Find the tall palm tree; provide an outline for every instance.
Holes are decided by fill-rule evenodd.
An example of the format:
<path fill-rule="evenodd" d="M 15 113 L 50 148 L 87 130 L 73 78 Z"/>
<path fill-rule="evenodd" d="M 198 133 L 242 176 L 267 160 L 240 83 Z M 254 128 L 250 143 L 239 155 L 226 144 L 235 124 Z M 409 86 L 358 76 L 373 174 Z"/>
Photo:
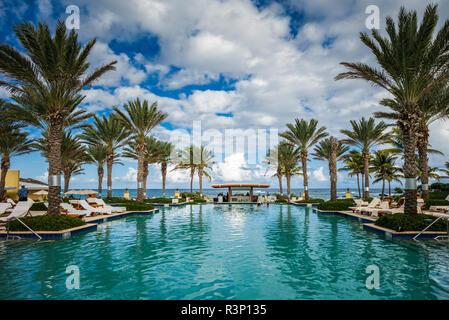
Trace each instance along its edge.
<path fill-rule="evenodd" d="M 282 180 L 283 174 L 283 170 L 281 162 L 279 160 L 279 143 L 278 145 L 271 149 L 269 149 L 265 157 L 264 163 L 268 165 L 267 169 L 265 174 L 271 169 L 275 171 L 273 177 L 277 177 L 279 186 L 280 193 L 282 196 L 283 192 Z"/>
<path fill-rule="evenodd" d="M 342 143 L 332 136 L 322 140 L 315 146 L 313 155 L 314 159 L 318 160 L 327 161 L 328 163 L 331 186 L 330 191 L 331 201 L 335 201 L 337 198 L 337 162 L 343 159 L 344 155 L 349 149 L 349 147 L 341 144 Z"/>
<path fill-rule="evenodd" d="M 357 183 L 358 189 L 358 194 L 360 198 L 362 196 L 360 186 L 360 182 L 359 178 L 361 175 L 362 185 L 362 191 L 364 188 L 363 189 L 364 185 L 363 179 L 364 175 L 364 163 L 362 154 L 358 151 L 354 149 L 349 152 L 345 155 L 343 156 L 344 160 L 345 166 L 339 169 L 339 171 L 349 171 L 349 176 L 356 176 Z"/>
<path fill-rule="evenodd" d="M 42 127 L 43 123 L 47 124 L 49 129 L 49 151 L 48 155 L 49 171 L 49 192 L 48 197 L 49 207 L 48 214 L 53 215 L 59 214 L 59 208 L 61 187 L 60 183 L 61 167 L 61 144 L 64 128 L 70 119 L 72 124 L 78 123 L 91 116 L 86 112 L 77 108 L 84 98 L 81 91 L 86 87 L 91 85 L 106 72 L 115 69 L 116 60 L 93 70 L 87 74 L 90 65 L 87 61 L 90 53 L 95 43 L 95 38 L 83 46 L 79 43 L 75 29 L 68 33 L 64 22 L 58 21 L 54 36 L 46 23 L 39 23 L 37 29 L 30 22 L 14 25 L 14 31 L 24 50 L 25 54 L 5 43 L 0 44 L 0 73 L 5 79 L 0 81 L 0 86 L 4 87 L 12 93 L 11 98 L 19 105 L 14 108 L 15 117 L 33 126 Z"/>
<path fill-rule="evenodd" d="M 214 156 L 210 150 L 207 150 L 204 146 L 196 147 L 195 145 L 194 150 L 194 154 L 196 154 L 196 158 L 198 159 L 198 162 L 196 167 L 199 180 L 200 194 L 201 198 L 203 196 L 202 179 L 204 174 L 208 179 L 210 181 L 211 181 L 211 177 L 207 170 L 212 170 L 212 166 L 217 162 L 213 161 Z"/>
<path fill-rule="evenodd" d="M 308 156 L 308 149 L 314 145 L 320 140 L 329 135 L 325 131 L 326 127 L 317 128 L 318 122 L 317 120 L 313 119 L 308 122 L 303 119 L 295 119 L 295 124 L 287 124 L 288 130 L 279 135 L 284 138 L 292 144 L 299 148 L 302 168 L 304 190 L 306 199 L 309 199 L 308 184 L 307 164 Z"/>
<path fill-rule="evenodd" d="M 428 182 L 429 178 L 428 167 L 428 153 L 436 153 L 443 154 L 440 152 L 430 148 L 429 137 L 429 126 L 434 122 L 446 116 L 447 116 L 449 103 L 449 91 L 447 87 L 444 87 L 436 91 L 431 91 L 418 101 L 418 105 L 422 114 L 420 121 L 418 138 L 417 142 L 418 161 L 420 169 L 420 181 L 422 181 L 422 195 L 425 200 L 429 198 Z M 375 117 L 396 120 L 396 121 L 400 119 L 401 104 L 393 99 L 383 99 L 380 104 L 390 108 L 394 112 L 374 112 Z M 400 139 L 400 143 L 396 145 L 402 153 L 403 145 L 403 134 L 399 128 L 395 128 L 394 130 L 396 134 L 396 142 Z"/>
<path fill-rule="evenodd" d="M 104 146 L 107 151 L 106 155 L 107 177 L 107 196 L 112 198 L 112 168 L 114 163 L 118 163 L 120 156 L 118 149 L 124 146 L 127 142 L 128 138 L 128 134 L 127 132 L 121 123 L 116 117 L 103 115 L 102 117 L 95 116 L 92 124 L 85 128 L 81 136 L 84 141 L 89 145 L 93 145 L 94 146 L 99 144 Z"/>
<path fill-rule="evenodd" d="M 416 11 L 408 11 L 403 7 L 399 10 L 397 27 L 391 16 L 386 18 L 386 30 L 388 37 L 382 37 L 377 29 L 372 29 L 372 37 L 365 33 L 361 33 L 360 39 L 373 53 L 380 68 L 373 67 L 364 63 L 355 63 L 341 62 L 349 70 L 336 76 L 336 80 L 345 79 L 362 79 L 382 88 L 389 92 L 400 107 L 398 111 L 400 115 L 397 124 L 404 136 L 404 161 L 403 170 L 406 181 L 405 188 L 405 213 L 417 214 L 417 191 L 416 186 L 417 168 L 415 158 L 415 151 L 420 131 L 422 113 L 418 102 L 430 92 L 446 85 L 449 78 L 449 23 L 448 19 L 434 37 L 434 32 L 438 22 L 437 5 L 427 5 L 421 24 L 419 25 Z"/>
<path fill-rule="evenodd" d="M 137 194 L 137 201 L 143 201 L 144 193 L 144 169 L 144 165 L 146 149 L 146 138 L 153 128 L 155 127 L 168 116 L 157 108 L 157 102 L 154 102 L 150 107 L 147 100 L 141 101 L 137 98 L 135 101 L 128 101 L 123 107 L 125 112 L 122 112 L 119 108 L 114 107 L 117 119 L 121 122 L 136 143 L 135 149 L 138 155 L 137 182 L 138 191 Z"/>
<path fill-rule="evenodd" d="M 96 165 L 97 167 L 98 183 L 98 192 L 101 198 L 102 192 L 102 185 L 104 174 L 104 165 L 106 161 L 107 155 L 107 149 L 105 145 L 101 144 L 96 144 L 98 145 L 89 145 L 86 152 L 87 152 L 88 162 Z"/>
<path fill-rule="evenodd" d="M 375 179 L 372 183 L 377 183 L 382 181 L 382 193 L 381 197 L 383 201 L 385 190 L 385 182 L 387 179 L 388 175 L 393 169 L 395 164 L 396 158 L 395 156 L 383 150 L 378 150 L 374 152 L 374 157 L 371 162 L 370 171 L 375 173 Z"/>
<path fill-rule="evenodd" d="M 282 169 L 282 173 L 286 178 L 287 191 L 287 195 L 290 199 L 291 189 L 291 178 L 295 175 L 301 175 L 301 167 L 297 165 L 300 159 L 301 155 L 300 149 L 295 147 L 291 143 L 284 141 L 280 141 L 278 149 L 278 160 Z"/>
<path fill-rule="evenodd" d="M 386 179 L 388 183 L 388 193 L 391 198 L 391 182 L 399 182 L 402 186 L 402 182 L 401 178 L 403 178 L 402 169 L 403 168 L 395 167 L 395 166 L 388 169 L 387 168 Z"/>
<path fill-rule="evenodd" d="M 5 188 L 6 176 L 11 164 L 11 158 L 17 156 L 23 155 L 35 151 L 34 145 L 34 141 L 28 137 L 28 133 L 21 130 L 23 126 L 12 121 L 8 118 L 4 102 L 0 99 L 0 118 L 2 119 L 0 123 L 0 153 L 1 161 L 0 167 L 1 171 L 0 182 L 0 199 L 3 199 L 5 192 Z"/>
<path fill-rule="evenodd" d="M 156 155 L 156 162 L 160 164 L 161 168 L 162 184 L 162 194 L 165 199 L 166 191 L 166 179 L 168 164 L 169 164 L 171 160 L 171 156 L 174 149 L 174 145 L 172 143 L 163 141 L 158 141 L 158 143 Z"/>
<path fill-rule="evenodd" d="M 363 117 L 360 121 L 351 120 L 350 123 L 352 127 L 352 131 L 344 129 L 339 131 L 348 137 L 342 140 L 342 143 L 358 147 L 361 150 L 364 162 L 364 176 L 365 182 L 364 197 L 367 198 L 370 196 L 369 189 L 369 172 L 370 150 L 377 145 L 384 144 L 389 136 L 389 134 L 386 130 L 388 126 L 385 122 L 382 121 L 376 124 L 373 118 L 366 119 Z"/>

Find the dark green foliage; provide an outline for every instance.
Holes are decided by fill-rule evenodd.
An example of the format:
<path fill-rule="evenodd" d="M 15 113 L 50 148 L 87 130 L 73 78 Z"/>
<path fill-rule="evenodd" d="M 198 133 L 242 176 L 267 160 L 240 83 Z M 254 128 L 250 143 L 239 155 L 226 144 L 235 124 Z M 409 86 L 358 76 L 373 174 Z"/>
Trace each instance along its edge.
<path fill-rule="evenodd" d="M 207 201 L 203 199 L 194 199 L 192 203 L 191 201 L 191 204 L 197 204 L 206 203 Z"/>
<path fill-rule="evenodd" d="M 449 191 L 443 191 L 439 192 L 433 192 L 429 193 L 429 199 L 439 199 L 444 200 L 449 195 Z"/>
<path fill-rule="evenodd" d="M 189 197 L 191 199 L 195 199 L 193 200 L 200 199 L 201 199 L 201 196 L 199 192 L 182 192 L 181 195 L 182 198 L 186 198 Z"/>
<path fill-rule="evenodd" d="M 32 211 L 47 211 L 47 207 L 45 206 L 43 202 L 38 202 L 34 203 L 30 209 Z"/>
<path fill-rule="evenodd" d="M 432 183 L 430 186 L 431 191 L 432 190 L 439 191 L 444 191 L 449 192 L 449 183 Z"/>
<path fill-rule="evenodd" d="M 395 187 L 394 190 L 394 192 L 399 194 L 403 194 L 403 190 L 401 188 L 397 187 Z"/>
<path fill-rule="evenodd" d="M 275 203 L 283 204 L 286 203 L 284 204 L 288 203 L 286 199 L 279 199 L 275 200 Z"/>
<path fill-rule="evenodd" d="M 170 198 L 154 198 L 150 199 L 146 199 L 144 202 L 148 203 L 163 204 L 172 204 L 172 199 Z M 185 198 L 181 198 L 177 201 L 180 203 L 182 203 L 186 202 L 186 200 Z"/>
<path fill-rule="evenodd" d="M 425 205 L 423 209 L 425 210 L 429 210 L 430 206 L 449 206 L 449 201 L 442 199 L 425 199 Z"/>
<path fill-rule="evenodd" d="M 87 224 L 82 219 L 74 217 L 64 216 L 56 216 L 45 215 L 41 216 L 28 217 L 20 219 L 32 229 L 36 231 L 58 231 L 72 228 L 81 226 Z M 10 231 L 29 231 L 19 221 L 15 220 L 10 222 Z"/>
<path fill-rule="evenodd" d="M 317 209 L 322 210 L 328 210 L 328 211 L 332 210 L 336 210 L 340 211 L 349 210 L 349 206 L 350 207 L 354 206 L 354 203 L 352 199 L 338 199 L 335 201 L 328 201 L 318 204 Z"/>
<path fill-rule="evenodd" d="M 307 200 L 301 200 L 294 202 L 297 203 L 321 203 L 326 202 L 322 199 L 317 198 L 317 199 L 310 198 Z"/>
<path fill-rule="evenodd" d="M 375 225 L 397 231 L 420 231 L 427 227 L 436 218 L 428 215 L 422 214 L 410 214 L 396 213 L 398 214 L 386 215 L 382 216 L 376 221 Z M 447 226 L 444 221 L 440 220 L 428 229 L 428 231 L 447 231 Z"/>
<path fill-rule="evenodd" d="M 123 206 L 125 206 L 127 211 L 146 211 L 153 210 L 154 208 L 154 206 L 145 203 L 133 201 L 133 203 L 129 202 L 125 203 L 121 203 L 118 205 Z"/>

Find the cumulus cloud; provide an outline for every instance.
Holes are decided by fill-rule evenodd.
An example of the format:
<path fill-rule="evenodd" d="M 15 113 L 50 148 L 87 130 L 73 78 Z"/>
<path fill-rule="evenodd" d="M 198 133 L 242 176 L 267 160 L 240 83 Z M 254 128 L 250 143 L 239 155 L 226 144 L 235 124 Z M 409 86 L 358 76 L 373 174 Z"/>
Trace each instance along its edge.
<path fill-rule="evenodd" d="M 324 182 L 329 180 L 329 178 L 324 174 L 323 170 L 324 170 L 322 166 L 317 169 L 312 171 L 311 177 L 317 181 L 320 182 Z"/>

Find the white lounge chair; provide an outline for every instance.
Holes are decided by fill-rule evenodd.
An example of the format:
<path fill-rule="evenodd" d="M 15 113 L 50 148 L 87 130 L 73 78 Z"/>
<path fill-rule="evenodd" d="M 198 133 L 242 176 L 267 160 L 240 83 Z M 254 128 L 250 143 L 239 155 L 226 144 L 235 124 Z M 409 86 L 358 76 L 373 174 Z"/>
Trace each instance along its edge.
<path fill-rule="evenodd" d="M 377 216 L 379 211 L 387 209 L 389 209 L 389 202 L 387 201 L 382 201 L 380 205 L 378 207 L 372 208 L 361 208 L 360 211 L 362 214 L 366 214 L 365 213 L 369 215 Z"/>
<path fill-rule="evenodd" d="M 78 210 L 76 209 L 71 205 L 67 203 L 61 203 L 60 206 L 63 210 L 66 210 L 68 215 L 73 215 L 86 216 L 90 216 L 91 214 L 92 213 L 87 210 Z"/>
<path fill-rule="evenodd" d="M 117 207 L 106 204 L 103 199 L 97 198 L 90 198 L 87 200 L 92 201 L 92 202 L 102 206 L 103 208 L 107 208 L 111 209 L 112 212 L 117 213 L 121 213 L 126 211 L 126 207 Z"/>
<path fill-rule="evenodd" d="M 13 207 L 12 206 L 10 203 L 0 203 L 0 214 L 4 214 L 6 211 L 7 210 Z"/>
<path fill-rule="evenodd" d="M 111 214 L 112 214 L 112 210 L 109 208 L 107 208 L 93 207 L 88 204 L 86 200 L 78 200 L 78 204 L 85 210 L 86 210 L 90 212 L 90 214 L 94 213 Z"/>
<path fill-rule="evenodd" d="M 360 209 L 360 208 L 368 206 L 368 202 L 366 202 L 361 199 L 353 199 L 354 202 L 356 206 L 354 207 L 349 207 L 349 209 L 350 209 L 354 212 L 356 210 Z"/>
<path fill-rule="evenodd" d="M 449 206 L 430 206 L 429 210 L 433 212 L 448 212 L 449 210 Z"/>
<path fill-rule="evenodd" d="M 362 208 L 365 209 L 370 208 L 374 208 L 378 206 L 380 204 L 381 200 L 378 198 L 373 198 L 371 202 L 367 205 L 369 206 L 364 207 L 360 207 L 355 209 L 354 212 L 359 213 L 360 213 Z"/>
<path fill-rule="evenodd" d="M 17 220 L 35 235 L 40 239 L 42 239 L 37 233 L 28 226 L 21 220 L 20 219 L 28 214 L 34 202 L 34 201 L 30 200 L 32 201 L 19 201 L 16 206 L 11 213 L 11 214 L 6 217 L 0 217 L 0 222 L 6 222 L 8 223 L 7 228 L 8 234 L 9 236 L 9 225 L 10 221 Z"/>

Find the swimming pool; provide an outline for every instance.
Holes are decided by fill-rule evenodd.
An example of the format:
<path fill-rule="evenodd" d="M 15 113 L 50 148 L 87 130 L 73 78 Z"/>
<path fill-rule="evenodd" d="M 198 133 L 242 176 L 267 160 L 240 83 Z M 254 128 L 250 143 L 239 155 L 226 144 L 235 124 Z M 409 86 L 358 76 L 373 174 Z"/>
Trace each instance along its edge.
<path fill-rule="evenodd" d="M 54 241 L 0 241 L 0 299 L 449 299 L 449 247 L 447 242 L 388 241 L 374 234 L 363 231 L 360 223 L 340 216 L 321 215 L 308 208 L 284 205 L 275 205 L 259 208 L 253 205 L 209 205 L 163 208 L 159 213 L 149 216 L 134 216 L 102 224 L 98 230 L 64 240 Z M 79 289 L 66 289 L 67 266 L 75 266 L 79 271 Z M 370 266 L 379 267 L 379 289 L 367 289 L 366 282 Z"/>

